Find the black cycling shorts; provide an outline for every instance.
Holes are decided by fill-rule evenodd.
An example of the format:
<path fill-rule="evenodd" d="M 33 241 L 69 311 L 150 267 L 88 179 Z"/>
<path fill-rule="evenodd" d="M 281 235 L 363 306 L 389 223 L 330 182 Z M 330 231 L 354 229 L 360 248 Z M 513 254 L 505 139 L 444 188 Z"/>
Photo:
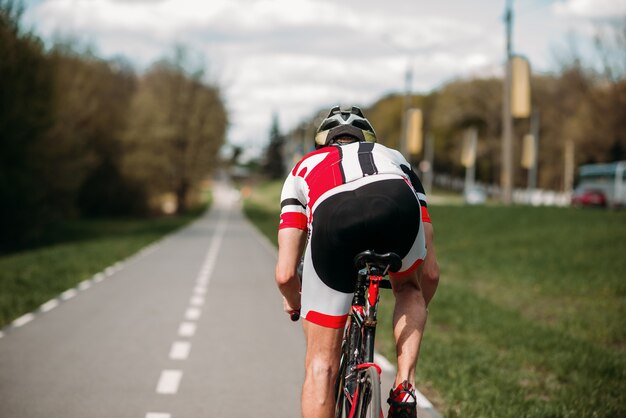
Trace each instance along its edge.
<path fill-rule="evenodd" d="M 354 258 L 360 251 L 371 250 L 380 253 L 395 252 L 403 261 L 402 267 L 397 276 L 414 271 L 424 258 L 426 253 L 419 201 L 413 188 L 402 178 L 395 176 L 372 176 L 339 186 L 313 208 L 310 239 L 305 253 L 302 294 L 302 314 L 307 320 L 324 326 L 339 327 L 345 324 L 357 276 Z"/>

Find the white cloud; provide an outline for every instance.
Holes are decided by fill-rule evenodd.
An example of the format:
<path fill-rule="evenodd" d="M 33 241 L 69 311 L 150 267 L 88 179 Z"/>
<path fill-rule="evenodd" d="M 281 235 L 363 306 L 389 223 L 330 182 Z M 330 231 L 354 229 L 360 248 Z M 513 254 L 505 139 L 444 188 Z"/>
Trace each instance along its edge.
<path fill-rule="evenodd" d="M 405 73 L 408 64 L 413 72 L 413 88 L 419 91 L 428 91 L 448 79 L 466 74 L 493 74 L 503 56 L 502 0 L 430 2 L 408 2 L 401 0 L 338 2 L 334 0 L 26 0 L 32 4 L 25 17 L 46 39 L 57 32 L 76 35 L 94 44 L 103 56 L 123 55 L 130 59 L 140 70 L 170 52 L 174 43 L 180 43 L 206 55 L 212 73 L 224 87 L 225 98 L 231 113 L 232 127 L 229 134 L 232 141 L 240 144 L 266 140 L 273 112 L 278 112 L 283 129 L 289 129 L 321 108 L 338 103 L 356 103 L 366 106 L 384 94 L 403 91 Z M 562 16 L 590 9 L 591 1 L 567 0 L 555 4 L 552 11 Z M 595 0 L 593 9 L 608 10 L 615 1 Z M 546 20 L 543 27 L 553 26 Z"/>
<path fill-rule="evenodd" d="M 595 18 L 603 18 L 618 17 L 626 15 L 626 0 L 562 0 L 553 4 L 553 10 L 557 16 L 570 17 Z"/>

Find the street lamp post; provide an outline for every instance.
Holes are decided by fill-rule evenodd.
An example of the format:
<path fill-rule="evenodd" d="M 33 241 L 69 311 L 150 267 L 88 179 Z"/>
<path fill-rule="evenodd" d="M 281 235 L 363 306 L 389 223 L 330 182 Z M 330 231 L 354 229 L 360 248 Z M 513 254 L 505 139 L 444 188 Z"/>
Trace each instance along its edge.
<path fill-rule="evenodd" d="M 513 173 L 513 122 L 511 114 L 511 88 L 512 68 L 511 64 L 512 50 L 511 40 L 513 11 L 512 13 L 512 0 L 507 0 L 505 16 L 506 38 L 506 53 L 505 76 L 503 91 L 503 113 L 502 154 L 501 177 L 501 196 L 502 202 L 506 205 L 510 205 L 512 201 Z"/>

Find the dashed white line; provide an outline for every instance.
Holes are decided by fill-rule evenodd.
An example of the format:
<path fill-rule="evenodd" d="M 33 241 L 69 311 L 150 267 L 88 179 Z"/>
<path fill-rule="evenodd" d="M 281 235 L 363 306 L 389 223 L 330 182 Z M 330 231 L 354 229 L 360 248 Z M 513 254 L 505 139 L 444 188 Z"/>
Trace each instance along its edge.
<path fill-rule="evenodd" d="M 68 300 L 74 297 L 78 294 L 78 291 L 77 290 L 72 288 L 67 290 L 60 295 L 60 299 L 64 301 Z"/>
<path fill-rule="evenodd" d="M 53 309 L 59 306 L 59 302 L 57 299 L 53 299 L 45 303 L 40 306 L 40 311 L 43 312 L 48 312 Z"/>
<path fill-rule="evenodd" d="M 205 298 L 203 296 L 195 295 L 190 299 L 190 305 L 198 307 L 201 306 L 203 306 L 205 302 Z"/>
<path fill-rule="evenodd" d="M 197 325 L 194 321 L 199 319 L 202 313 L 201 307 L 205 304 L 205 297 L 212 272 L 216 262 L 217 257 L 226 228 L 227 220 L 227 212 L 224 210 L 224 215 L 221 217 L 211 242 L 205 261 L 197 278 L 189 306 L 184 313 L 185 321 L 180 324 L 178 330 L 179 337 L 192 337 L 196 333 Z M 160 394 L 176 394 L 182 378 L 183 374 L 181 370 L 163 370 L 158 382 L 156 392 Z M 191 348 L 191 343 L 187 341 L 176 341 L 171 345 L 169 357 L 173 360 L 184 360 L 188 358 Z M 154 412 L 150 412 L 146 414 L 146 418 L 171 418 L 170 413 Z"/>
<path fill-rule="evenodd" d="M 169 355 L 171 360 L 184 360 L 188 358 L 191 348 L 191 343 L 184 341 L 177 341 L 172 344 Z"/>
<path fill-rule="evenodd" d="M 182 378 L 182 371 L 178 370 L 163 370 L 159 379 L 157 386 L 156 392 L 160 394 L 176 394 L 178 390 L 179 385 Z"/>
<path fill-rule="evenodd" d="M 207 288 L 208 287 L 199 285 L 195 287 L 193 291 L 194 293 L 199 295 L 203 295 L 207 293 Z"/>
<path fill-rule="evenodd" d="M 104 280 L 105 279 L 105 275 L 101 272 L 95 274 L 92 279 L 95 282 L 93 283 L 98 283 Z"/>
<path fill-rule="evenodd" d="M 191 322 L 184 322 L 180 324 L 178 331 L 179 336 L 184 337 L 191 337 L 195 335 L 196 329 L 196 324 Z"/>
<path fill-rule="evenodd" d="M 30 313 L 28 313 L 16 319 L 12 322 L 12 326 L 15 327 L 20 327 L 30 322 L 35 318 L 34 314 Z"/>
<path fill-rule="evenodd" d="M 92 284 L 90 280 L 86 280 L 80 283 L 79 282 L 78 289 L 81 290 L 85 290 L 89 289 L 92 285 Z"/>
<path fill-rule="evenodd" d="M 186 310 L 185 314 L 185 318 L 188 320 L 195 320 L 199 319 L 201 315 L 201 311 L 199 308 L 191 307 Z"/>
<path fill-rule="evenodd" d="M 148 412 L 145 418 L 171 418 L 171 414 L 167 413 Z"/>

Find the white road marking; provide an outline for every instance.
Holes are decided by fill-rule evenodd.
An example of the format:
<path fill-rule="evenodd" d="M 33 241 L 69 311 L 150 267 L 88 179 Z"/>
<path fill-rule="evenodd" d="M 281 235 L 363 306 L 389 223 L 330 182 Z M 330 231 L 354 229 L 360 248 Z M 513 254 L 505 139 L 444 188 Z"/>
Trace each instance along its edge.
<path fill-rule="evenodd" d="M 96 274 L 95 274 L 92 279 L 94 283 L 98 283 L 104 280 L 105 279 L 105 275 L 101 272 L 100 272 Z"/>
<path fill-rule="evenodd" d="M 202 296 L 194 295 L 190 300 L 190 305 L 198 307 L 201 306 L 203 306 L 205 302 L 205 298 Z"/>
<path fill-rule="evenodd" d="M 89 289 L 92 285 L 90 280 L 86 280 L 80 283 L 79 282 L 78 289 L 80 290 L 84 290 Z"/>
<path fill-rule="evenodd" d="M 163 370 L 160 377 L 157 387 L 156 392 L 160 394 L 176 394 L 178 390 L 179 385 L 182 378 L 182 371 L 178 370 Z"/>
<path fill-rule="evenodd" d="M 167 413 L 149 412 L 148 411 L 145 418 L 171 418 L 171 414 Z"/>
<path fill-rule="evenodd" d="M 12 322 L 13 327 L 20 327 L 30 322 L 35 318 L 34 314 L 30 313 L 28 313 L 16 319 Z"/>
<path fill-rule="evenodd" d="M 64 301 L 68 300 L 76 296 L 78 293 L 76 289 L 69 289 L 60 294 L 60 299 Z"/>
<path fill-rule="evenodd" d="M 197 284 L 201 286 L 205 286 L 208 284 L 209 280 L 209 276 L 200 274 L 196 281 Z"/>
<path fill-rule="evenodd" d="M 59 301 L 56 299 L 52 299 L 45 303 L 40 306 L 40 311 L 43 312 L 47 312 L 55 308 L 59 305 Z"/>
<path fill-rule="evenodd" d="M 198 276 L 196 289 L 201 286 L 204 287 L 208 286 L 209 282 L 217 260 L 217 256 L 224 236 L 228 221 L 227 222 L 228 211 L 224 210 L 219 220 L 214 234 L 204 263 Z M 230 208 L 232 202 L 229 200 L 222 203 L 222 207 Z M 217 199 L 216 203 L 221 200 Z"/>
<path fill-rule="evenodd" d="M 188 358 L 190 352 L 191 346 L 190 342 L 182 341 L 175 341 L 172 345 L 169 356 L 171 360 L 184 360 Z"/>
<path fill-rule="evenodd" d="M 193 291 L 194 293 L 199 295 L 203 295 L 207 293 L 207 289 L 206 285 L 204 286 L 199 285 L 195 287 Z"/>
<path fill-rule="evenodd" d="M 434 409 L 432 404 L 419 390 L 415 389 L 416 399 L 417 404 L 420 408 L 426 410 L 433 417 L 439 417 L 438 413 Z M 395 366 L 390 362 L 386 358 L 380 354 L 375 352 L 374 355 L 374 362 L 380 366 L 384 373 L 395 374 L 396 370 Z"/>
<path fill-rule="evenodd" d="M 417 404 L 421 409 L 432 409 L 433 407 L 432 403 L 418 390 L 415 391 L 415 392 Z"/>
<path fill-rule="evenodd" d="M 196 329 L 196 324 L 191 322 L 184 322 L 180 324 L 178 331 L 179 336 L 184 337 L 191 337 L 195 335 Z"/>
<path fill-rule="evenodd" d="M 194 321 L 200 318 L 202 311 L 199 307 L 205 305 L 205 297 L 212 272 L 216 263 L 217 257 L 226 228 L 227 222 L 228 211 L 224 210 L 220 218 L 215 232 L 211 241 L 205 261 L 198 275 L 189 306 L 185 312 L 185 317 L 186 321 L 181 323 L 178 330 L 179 335 L 185 337 L 191 337 L 196 333 L 197 325 L 193 322 L 187 321 Z M 176 394 L 182 378 L 183 374 L 182 370 L 163 370 L 159 379 L 156 391 L 160 394 Z M 170 359 L 177 360 L 184 360 L 188 358 L 191 347 L 191 343 L 186 341 L 175 341 L 172 345 L 170 351 Z M 150 412 L 146 414 L 146 418 L 171 418 L 170 413 L 162 413 Z M 216 206 L 220 206 L 221 199 L 216 199 Z M 230 206 L 230 201 L 221 206 Z"/>
<path fill-rule="evenodd" d="M 186 310 L 185 314 L 185 318 L 188 320 L 196 320 L 200 318 L 201 314 L 201 310 L 197 308 L 193 307 L 191 307 Z"/>
<path fill-rule="evenodd" d="M 395 366 L 391 363 L 383 356 L 378 353 L 374 353 L 374 362 L 380 366 L 383 371 L 390 373 L 395 373 Z"/>

